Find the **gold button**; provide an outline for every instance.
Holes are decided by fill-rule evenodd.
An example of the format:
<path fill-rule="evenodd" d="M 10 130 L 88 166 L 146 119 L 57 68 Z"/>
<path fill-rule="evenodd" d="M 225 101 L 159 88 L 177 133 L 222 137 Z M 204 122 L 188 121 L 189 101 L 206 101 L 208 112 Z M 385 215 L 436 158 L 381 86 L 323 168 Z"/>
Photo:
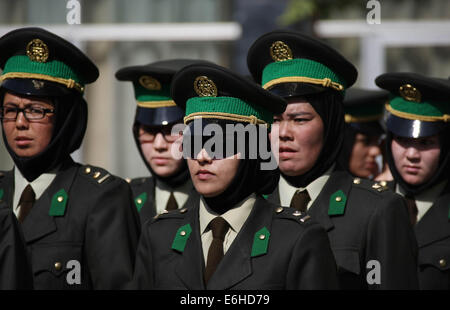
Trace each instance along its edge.
<path fill-rule="evenodd" d="M 353 181 L 354 184 L 360 184 L 361 183 L 361 179 L 359 178 L 355 178 Z"/>
<path fill-rule="evenodd" d="M 381 181 L 380 184 L 382 186 L 387 186 L 387 182 L 385 181 Z"/>
<path fill-rule="evenodd" d="M 278 207 L 276 210 L 276 213 L 280 213 L 284 210 L 283 209 L 282 207 Z"/>
<path fill-rule="evenodd" d="M 372 188 L 377 189 L 381 187 L 380 184 L 376 183 L 372 185 Z"/>
<path fill-rule="evenodd" d="M 54 267 L 57 271 L 61 270 L 62 264 L 60 262 L 56 262 L 54 265 Z"/>
<path fill-rule="evenodd" d="M 180 213 L 184 214 L 185 213 L 187 212 L 187 208 L 182 208 L 184 209 L 180 209 Z"/>
<path fill-rule="evenodd" d="M 340 202 L 342 199 L 343 198 L 339 196 L 335 198 L 336 202 Z"/>
<path fill-rule="evenodd" d="M 88 174 L 91 172 L 91 168 L 89 167 L 88 166 L 85 170 L 85 173 Z"/>
<path fill-rule="evenodd" d="M 186 234 L 186 232 L 185 231 L 181 231 L 180 234 L 181 236 L 185 236 Z"/>
<path fill-rule="evenodd" d="M 142 202 L 142 199 L 140 198 L 139 198 L 135 201 L 139 204 L 143 203 Z"/>
<path fill-rule="evenodd" d="M 101 173 L 99 172 L 95 172 L 93 176 L 94 179 L 95 177 L 95 179 L 99 177 Z"/>
<path fill-rule="evenodd" d="M 58 196 L 57 199 L 58 202 L 62 202 L 64 199 L 64 197 L 62 196 Z"/>
<path fill-rule="evenodd" d="M 264 240 L 265 239 L 265 235 L 263 234 L 262 233 L 259 237 L 260 240 Z"/>
<path fill-rule="evenodd" d="M 440 259 L 439 262 L 440 267 L 445 267 L 446 265 L 446 260 L 444 259 Z"/>
<path fill-rule="evenodd" d="M 295 216 L 300 216 L 302 213 L 300 211 L 296 210 L 293 214 Z"/>

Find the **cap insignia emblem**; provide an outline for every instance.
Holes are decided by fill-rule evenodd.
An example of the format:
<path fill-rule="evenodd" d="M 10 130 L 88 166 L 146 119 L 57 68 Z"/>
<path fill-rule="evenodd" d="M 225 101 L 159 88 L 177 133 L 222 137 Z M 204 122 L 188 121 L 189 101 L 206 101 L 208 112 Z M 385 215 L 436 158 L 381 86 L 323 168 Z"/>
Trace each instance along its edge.
<path fill-rule="evenodd" d="M 399 91 L 400 94 L 405 100 L 417 102 L 421 102 L 421 93 L 416 88 L 409 84 L 405 84 L 405 85 L 400 86 Z"/>
<path fill-rule="evenodd" d="M 157 80 L 154 78 L 146 75 L 139 77 L 139 83 L 145 88 L 149 90 L 161 90 L 161 83 Z"/>
<path fill-rule="evenodd" d="M 212 80 L 205 76 L 199 76 L 195 79 L 194 84 L 194 89 L 197 94 L 201 97 L 216 97 L 217 95 L 217 88 L 215 84 Z"/>
<path fill-rule="evenodd" d="M 271 45 L 270 50 L 270 54 L 273 60 L 279 62 L 277 61 L 282 61 L 291 60 L 293 57 L 292 52 L 288 45 L 281 41 L 276 41 Z"/>
<path fill-rule="evenodd" d="M 42 40 L 38 39 L 34 39 L 28 43 L 26 49 L 26 53 L 29 58 L 31 61 L 43 63 L 46 62 L 49 56 L 49 51 L 47 46 Z"/>

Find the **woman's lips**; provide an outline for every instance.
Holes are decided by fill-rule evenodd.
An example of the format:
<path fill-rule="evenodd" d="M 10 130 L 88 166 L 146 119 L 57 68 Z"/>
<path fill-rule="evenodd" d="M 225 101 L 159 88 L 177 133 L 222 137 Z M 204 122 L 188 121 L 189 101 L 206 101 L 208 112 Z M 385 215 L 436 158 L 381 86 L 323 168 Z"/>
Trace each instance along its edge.
<path fill-rule="evenodd" d="M 164 165 L 168 163 L 169 162 L 169 158 L 165 157 L 153 157 L 152 160 L 156 165 Z"/>
<path fill-rule="evenodd" d="M 296 152 L 296 151 L 288 147 L 279 147 L 279 155 L 280 159 L 288 159 L 293 157 Z"/>
<path fill-rule="evenodd" d="M 15 141 L 16 145 L 21 147 L 28 146 L 32 141 L 32 139 L 27 137 L 21 136 L 19 136 L 15 138 Z"/>
<path fill-rule="evenodd" d="M 421 167 L 415 166 L 406 165 L 405 164 L 404 169 L 407 173 L 413 174 L 417 174 L 419 172 L 420 168 Z"/>
<path fill-rule="evenodd" d="M 213 173 L 208 170 L 202 169 L 196 173 L 196 175 L 200 180 L 205 181 L 209 179 L 210 179 L 215 176 Z"/>

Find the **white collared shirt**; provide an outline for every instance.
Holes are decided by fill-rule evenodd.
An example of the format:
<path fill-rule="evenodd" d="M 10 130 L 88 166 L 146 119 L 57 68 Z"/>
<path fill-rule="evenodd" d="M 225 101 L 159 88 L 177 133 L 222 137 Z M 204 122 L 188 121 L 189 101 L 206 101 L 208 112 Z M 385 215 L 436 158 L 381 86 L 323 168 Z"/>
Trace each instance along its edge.
<path fill-rule="evenodd" d="M 56 172 L 46 173 L 41 174 L 41 175 L 30 183 L 24 178 L 19 170 L 14 166 L 14 189 L 13 208 L 14 213 L 17 217 L 20 209 L 19 201 L 23 191 L 28 184 L 30 184 L 34 191 L 36 196 L 35 195 L 37 201 L 43 193 L 49 186 L 52 182 L 56 176 Z"/>
<path fill-rule="evenodd" d="M 448 180 L 446 180 L 426 190 L 419 194 L 414 196 L 414 197 L 418 211 L 417 218 L 418 223 L 421 219 L 432 206 L 439 196 L 447 184 Z M 396 186 L 396 192 L 404 197 L 406 193 L 402 187 L 398 183 Z"/>
<path fill-rule="evenodd" d="M 222 215 L 218 215 L 209 208 L 202 198 L 200 199 L 199 218 L 201 237 L 205 266 L 207 262 L 208 251 L 213 239 L 212 232 L 208 227 L 209 224 L 215 217 L 220 216 L 227 221 L 230 226 L 230 228 L 226 234 L 224 240 L 224 254 L 225 254 L 238 234 L 251 212 L 256 200 L 256 195 L 252 194 L 241 202 L 236 207 L 229 210 Z"/>
<path fill-rule="evenodd" d="M 186 182 L 182 185 L 176 188 L 172 188 L 161 182 L 157 180 L 155 188 L 155 193 L 156 211 L 158 215 L 165 210 L 168 201 L 170 196 L 171 191 L 173 191 L 175 199 L 180 209 L 184 205 L 187 200 L 189 196 L 189 193 L 192 187 L 191 181 Z"/>
<path fill-rule="evenodd" d="M 297 190 L 303 191 L 302 190 L 306 189 L 311 199 L 306 208 L 309 209 L 322 190 L 329 178 L 331 174 L 334 169 L 335 165 L 333 164 L 324 174 L 313 181 L 304 188 L 297 188 L 291 185 L 285 180 L 283 176 L 280 177 L 279 186 L 278 185 L 279 190 L 280 204 L 285 207 L 289 207 L 291 202 L 292 198 Z"/>

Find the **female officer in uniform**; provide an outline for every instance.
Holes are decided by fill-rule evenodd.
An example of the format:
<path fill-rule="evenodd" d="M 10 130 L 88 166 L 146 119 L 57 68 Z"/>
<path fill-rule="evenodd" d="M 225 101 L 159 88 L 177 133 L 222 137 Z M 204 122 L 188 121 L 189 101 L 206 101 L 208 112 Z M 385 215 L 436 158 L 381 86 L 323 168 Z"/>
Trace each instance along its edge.
<path fill-rule="evenodd" d="M 342 149 L 338 159 L 339 166 L 347 170 L 354 176 L 362 178 L 375 178 L 380 172 L 377 162 L 377 157 L 382 154 L 381 143 L 384 133 L 383 129 L 380 122 L 383 116 L 384 104 L 387 100 L 388 94 L 386 91 L 355 88 L 351 88 L 346 91 L 343 103 L 345 116 L 345 137 Z"/>
<path fill-rule="evenodd" d="M 139 220 L 136 210 L 132 205 L 131 189 L 125 181 L 110 174 L 103 169 L 89 165 L 83 166 L 72 161 L 70 154 L 79 148 L 85 132 L 87 123 L 87 105 L 83 97 L 84 85 L 95 81 L 99 74 L 96 66 L 77 48 L 65 40 L 41 28 L 23 28 L 9 32 L 0 39 L 0 67 L 4 70 L 1 79 L 0 113 L 4 143 L 15 165 L 13 170 L 5 172 L 0 181 L 0 189 L 3 193 L 3 199 L 17 216 L 24 235 L 31 264 L 35 289 L 116 289 L 126 287 L 132 276 L 136 247 L 139 234 Z"/>
<path fill-rule="evenodd" d="M 116 74 L 117 79 L 123 81 L 132 81 L 137 102 L 136 112 L 133 127 L 133 135 L 140 154 L 146 166 L 151 173 L 151 177 L 142 177 L 131 180 L 130 184 L 132 188 L 136 207 L 140 215 L 141 224 L 165 210 L 174 210 L 184 207 L 189 199 L 195 199 L 197 194 L 191 181 L 186 162 L 183 158 L 176 159 L 172 156 L 171 149 L 174 142 L 180 136 L 171 134 L 172 127 L 183 122 L 184 112 L 177 106 L 170 95 L 170 87 L 173 76 L 178 70 L 187 65 L 201 61 L 185 59 L 174 59 L 155 62 L 147 65 L 126 67 L 119 70 Z"/>
<path fill-rule="evenodd" d="M 448 80 L 427 77 L 419 74 L 409 73 L 386 73 L 376 78 L 376 85 L 391 92 L 391 97 L 386 107 L 390 113 L 387 119 L 387 158 L 394 180 L 389 185 L 398 193 L 405 197 L 407 202 L 411 220 L 419 246 L 418 273 L 420 289 L 439 289 L 446 290 L 450 289 L 450 232 L 449 211 L 450 201 L 449 166 L 449 150 L 450 146 L 448 122 L 450 118 L 450 84 Z"/>
<path fill-rule="evenodd" d="M 275 203 L 304 211 L 326 229 L 337 264 L 341 289 L 408 289 L 417 287 L 416 263 L 417 255 L 416 240 L 409 224 L 406 207 L 403 200 L 385 187 L 368 180 L 352 177 L 348 172 L 336 170 L 336 161 L 344 139 L 344 115 L 342 102 L 344 90 L 356 82 L 357 70 L 336 51 L 320 41 L 298 33 L 286 31 L 274 31 L 257 39 L 248 52 L 248 66 L 255 80 L 260 81 L 264 88 L 285 98 L 289 104 L 283 113 L 276 113 L 271 138 L 273 143 L 279 143 L 279 165 L 281 176 L 278 186 L 268 199 Z"/>
<path fill-rule="evenodd" d="M 326 235 L 322 228 L 300 212 L 284 208 L 268 203 L 261 195 L 271 192 L 277 184 L 278 174 L 276 170 L 264 170 L 262 152 L 252 158 L 249 154 L 260 143 L 267 150 L 268 145 L 267 128 L 270 124 L 274 113 L 281 113 L 285 107 L 284 100 L 261 89 L 258 85 L 219 66 L 203 64 L 185 67 L 173 78 L 172 95 L 176 103 L 186 111 L 185 121 L 188 126 L 183 135 L 183 154 L 188 157 L 188 166 L 195 187 L 201 196 L 190 208 L 164 214 L 145 224 L 138 249 L 135 274 L 136 285 L 140 288 L 164 289 L 325 289 L 337 287 L 336 268 Z"/>

